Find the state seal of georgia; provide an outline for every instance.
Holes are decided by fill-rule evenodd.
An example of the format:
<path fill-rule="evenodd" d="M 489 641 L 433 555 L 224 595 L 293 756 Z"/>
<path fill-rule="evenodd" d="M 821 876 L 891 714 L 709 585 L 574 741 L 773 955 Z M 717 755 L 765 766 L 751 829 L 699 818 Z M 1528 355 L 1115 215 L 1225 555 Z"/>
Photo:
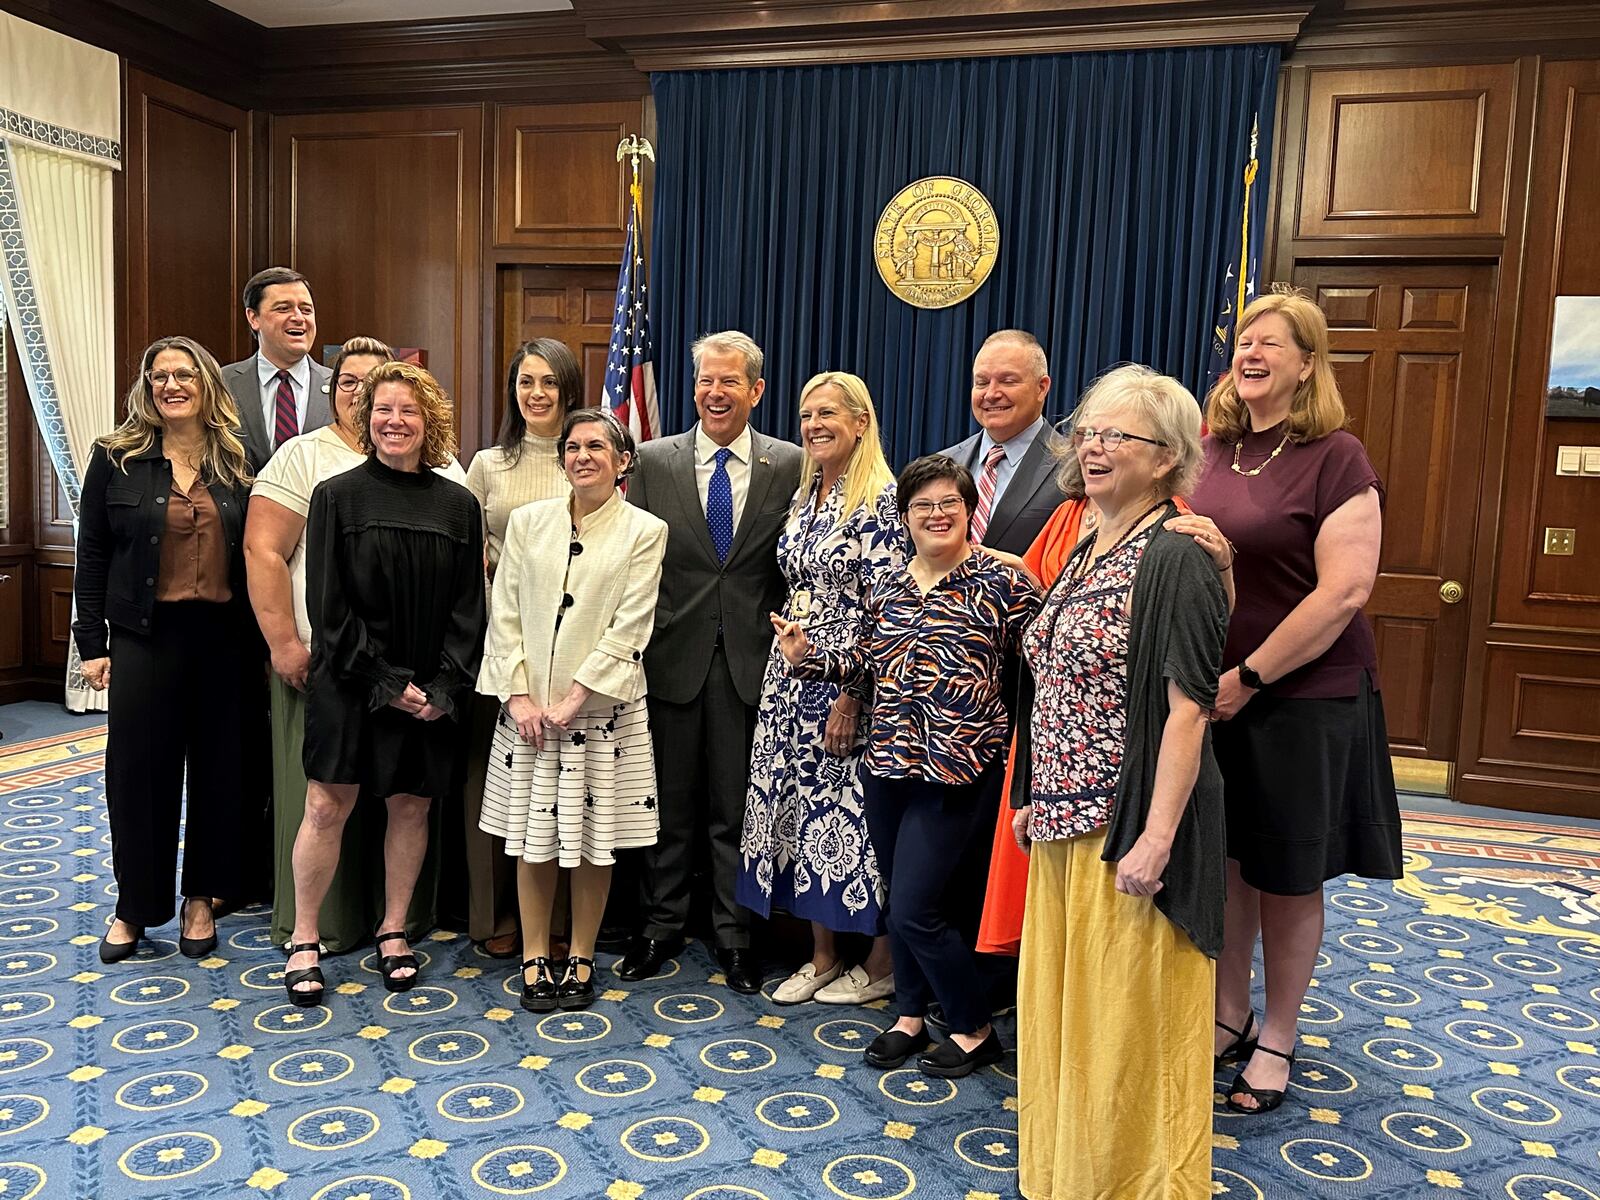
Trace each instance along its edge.
<path fill-rule="evenodd" d="M 973 294 L 988 278 L 999 252 L 999 231 L 994 209 L 984 194 L 967 181 L 947 176 L 929 176 L 907 185 L 888 202 L 875 226 L 874 255 L 880 275 L 893 293 L 910 305 L 929 309 L 953 306 Z"/>

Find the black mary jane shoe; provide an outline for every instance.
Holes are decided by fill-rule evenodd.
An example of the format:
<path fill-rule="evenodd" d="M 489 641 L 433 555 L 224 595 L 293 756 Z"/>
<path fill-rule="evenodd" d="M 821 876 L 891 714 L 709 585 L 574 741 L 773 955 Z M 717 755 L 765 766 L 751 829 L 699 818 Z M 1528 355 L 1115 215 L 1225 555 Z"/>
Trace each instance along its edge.
<path fill-rule="evenodd" d="M 401 931 L 381 932 L 375 935 L 375 947 L 378 952 L 378 968 L 386 990 L 392 993 L 399 993 L 411 990 L 417 980 L 419 972 L 419 963 L 415 954 L 383 955 L 381 948 L 384 943 L 391 941 L 409 942 L 405 931 Z M 397 971 L 411 969 L 411 975 L 400 976 Z"/>
<path fill-rule="evenodd" d="M 1234 1040 L 1219 1053 L 1214 1055 L 1214 1071 L 1225 1065 L 1248 1059 L 1257 1047 L 1257 1038 L 1251 1035 L 1254 1028 L 1254 1010 L 1248 1013 L 1242 1030 L 1234 1028 L 1220 1021 L 1213 1022 L 1217 1027 L 1233 1036 Z"/>
<path fill-rule="evenodd" d="M 522 962 L 523 980 L 521 992 L 521 1005 L 526 1011 L 534 1013 L 547 1013 L 556 1010 L 558 1002 L 558 990 L 552 972 L 552 964 L 548 957 L 538 956 Z M 528 973 L 530 969 L 534 971 L 533 982 L 528 983 Z"/>
<path fill-rule="evenodd" d="M 971 1051 L 963 1051 L 952 1037 L 917 1058 L 917 1067 L 925 1074 L 943 1078 L 960 1078 L 969 1075 L 978 1068 L 1001 1061 L 1004 1056 L 1004 1048 L 995 1030 L 992 1027 L 985 1039 Z"/>
<path fill-rule="evenodd" d="M 569 956 L 563 979 L 557 990 L 557 1004 L 563 1010 L 578 1010 L 588 1008 L 596 998 L 594 982 L 594 964 L 592 959 L 579 956 Z M 577 977 L 579 966 L 587 968 L 588 976 L 581 980 Z"/>
<path fill-rule="evenodd" d="M 325 980 L 320 967 L 320 956 L 322 948 L 319 943 L 290 943 L 285 948 L 286 954 L 290 957 L 297 953 L 314 952 L 319 955 L 319 963 L 308 968 L 285 971 L 284 984 L 289 999 L 294 1006 L 305 1008 L 315 1007 L 321 1004 L 325 991 Z M 297 987 L 303 983 L 315 983 L 315 988 L 305 989 Z"/>
<path fill-rule="evenodd" d="M 1230 1111 L 1244 1115 L 1259 1115 L 1271 1112 L 1281 1106 L 1285 1098 L 1287 1086 L 1284 1090 L 1256 1088 L 1249 1084 L 1242 1069 L 1227 1089 L 1226 1106 Z M 1285 1053 L 1257 1044 L 1256 1051 L 1284 1059 L 1288 1063 L 1291 1076 L 1296 1059 L 1293 1052 Z M 1254 1102 L 1253 1107 L 1240 1104 L 1233 1099 L 1236 1094 L 1250 1097 Z"/>
<path fill-rule="evenodd" d="M 927 1049 L 932 1043 L 926 1027 L 920 1034 L 909 1034 L 902 1031 L 891 1029 L 880 1034 L 870 1043 L 864 1054 L 864 1061 L 877 1069 L 890 1070 L 901 1067 L 911 1055 Z"/>
<path fill-rule="evenodd" d="M 134 955 L 144 934 L 143 927 L 136 927 L 133 941 L 124 943 L 110 941 L 110 928 L 100 942 L 98 952 L 100 961 L 105 964 L 113 964 L 124 960 Z"/>
<path fill-rule="evenodd" d="M 199 959 L 211 953 L 218 946 L 218 937 L 216 929 L 216 914 L 208 897 L 187 897 L 180 906 L 179 921 L 179 949 L 184 956 L 193 959 Z M 205 905 L 212 915 L 213 931 L 207 936 L 199 938 L 190 938 L 182 935 L 184 917 L 188 907 L 191 903 Z"/>

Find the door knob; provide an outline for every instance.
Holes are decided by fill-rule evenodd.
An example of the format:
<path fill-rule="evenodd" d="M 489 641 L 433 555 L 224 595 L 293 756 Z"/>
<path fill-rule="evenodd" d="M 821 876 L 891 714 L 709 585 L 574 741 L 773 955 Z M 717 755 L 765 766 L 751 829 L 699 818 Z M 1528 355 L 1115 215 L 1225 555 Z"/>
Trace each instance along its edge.
<path fill-rule="evenodd" d="M 1464 597 L 1465 591 L 1463 586 L 1459 581 L 1451 580 L 1446 580 L 1441 586 L 1439 590 L 1440 599 L 1446 604 L 1454 605 L 1460 602 Z"/>

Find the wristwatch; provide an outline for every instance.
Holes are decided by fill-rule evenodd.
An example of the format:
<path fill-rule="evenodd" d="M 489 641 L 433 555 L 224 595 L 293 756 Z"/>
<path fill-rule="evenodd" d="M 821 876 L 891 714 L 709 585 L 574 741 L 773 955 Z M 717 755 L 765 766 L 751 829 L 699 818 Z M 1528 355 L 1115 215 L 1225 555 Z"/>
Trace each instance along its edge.
<path fill-rule="evenodd" d="M 1253 690 L 1264 690 L 1267 686 L 1258 673 L 1245 662 L 1241 662 L 1237 668 L 1240 680 L 1243 685 Z"/>

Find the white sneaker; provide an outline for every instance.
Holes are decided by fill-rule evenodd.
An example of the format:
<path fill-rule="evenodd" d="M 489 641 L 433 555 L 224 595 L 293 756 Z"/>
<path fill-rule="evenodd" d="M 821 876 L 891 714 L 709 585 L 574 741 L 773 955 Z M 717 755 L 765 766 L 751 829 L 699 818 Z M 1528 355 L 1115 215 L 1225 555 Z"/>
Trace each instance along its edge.
<path fill-rule="evenodd" d="M 772 1000 L 778 1004 L 797 1004 L 810 1000 L 821 988 L 837 979 L 843 969 L 842 963 L 836 961 L 834 965 L 825 971 L 818 973 L 813 963 L 807 962 L 774 990 Z"/>
<path fill-rule="evenodd" d="M 894 990 L 894 981 L 892 973 L 872 982 L 865 967 L 858 965 L 852 967 L 836 980 L 816 992 L 813 998 L 820 1003 L 847 1005 L 863 1004 L 893 996 Z"/>

